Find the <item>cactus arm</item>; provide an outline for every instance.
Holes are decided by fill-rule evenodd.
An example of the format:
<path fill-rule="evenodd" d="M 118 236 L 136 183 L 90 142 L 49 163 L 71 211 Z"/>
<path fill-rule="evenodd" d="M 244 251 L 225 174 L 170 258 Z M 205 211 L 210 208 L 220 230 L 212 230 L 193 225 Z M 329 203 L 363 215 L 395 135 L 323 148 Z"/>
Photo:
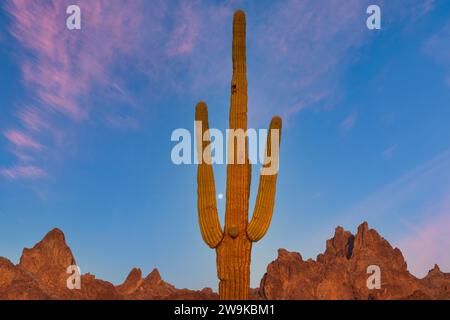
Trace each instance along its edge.
<path fill-rule="evenodd" d="M 223 238 L 223 234 L 218 217 L 213 169 L 211 163 L 211 154 L 204 154 L 204 150 L 210 143 L 207 105 L 203 102 L 201 102 L 196 105 L 195 120 L 201 122 L 201 129 L 196 126 L 197 154 L 199 162 L 197 179 L 198 209 L 199 221 L 201 232 L 203 239 L 208 246 L 212 248 L 216 248 Z"/>
<path fill-rule="evenodd" d="M 254 242 L 259 241 L 264 236 L 268 229 L 271 221 L 273 212 L 276 188 L 277 172 L 275 174 L 267 175 L 261 174 L 257 197 L 255 206 L 253 216 L 247 228 L 247 235 L 250 240 Z M 271 155 L 278 158 L 278 154 L 272 155 L 271 145 L 271 133 L 273 129 L 279 129 L 279 137 L 281 140 L 281 119 L 278 117 L 274 117 L 271 122 L 267 139 L 266 154 L 266 160 L 263 167 L 267 167 L 270 165 L 267 161 L 267 155 Z M 277 153 L 278 153 L 278 150 L 272 150 Z M 278 141 L 278 147 L 280 142 Z"/>

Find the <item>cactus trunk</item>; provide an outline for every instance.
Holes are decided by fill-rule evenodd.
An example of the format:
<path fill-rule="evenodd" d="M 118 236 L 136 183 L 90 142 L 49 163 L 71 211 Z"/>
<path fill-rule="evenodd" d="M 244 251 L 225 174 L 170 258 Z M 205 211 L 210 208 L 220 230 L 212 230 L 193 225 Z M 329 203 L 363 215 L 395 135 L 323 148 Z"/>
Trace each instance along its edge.
<path fill-rule="evenodd" d="M 202 132 L 196 132 L 199 159 L 198 174 L 198 205 L 199 221 L 203 239 L 212 248 L 216 248 L 220 299 L 234 300 L 238 299 L 243 300 L 248 299 L 250 280 L 250 266 L 252 242 L 256 242 L 263 237 L 269 227 L 273 211 L 277 174 L 261 175 L 256 204 L 252 220 L 248 224 L 248 216 L 251 176 L 251 165 L 248 159 L 248 148 L 246 135 L 247 125 L 247 89 L 246 66 L 246 27 L 245 16 L 242 11 L 237 11 L 234 16 L 232 53 L 233 67 L 233 77 L 231 83 L 231 93 L 229 127 L 235 130 L 236 136 L 230 134 L 228 144 L 229 149 L 228 154 L 225 225 L 222 232 L 217 213 L 216 198 L 213 172 L 210 159 L 210 155 L 203 152 L 209 145 L 209 128 L 207 107 L 205 103 L 201 102 L 197 104 L 195 118 L 202 123 Z M 273 152 L 278 160 L 278 145 L 280 141 L 276 141 L 276 150 L 271 150 L 271 143 L 272 131 L 281 131 L 281 120 L 278 116 L 271 120 L 266 150 L 266 158 Z"/>

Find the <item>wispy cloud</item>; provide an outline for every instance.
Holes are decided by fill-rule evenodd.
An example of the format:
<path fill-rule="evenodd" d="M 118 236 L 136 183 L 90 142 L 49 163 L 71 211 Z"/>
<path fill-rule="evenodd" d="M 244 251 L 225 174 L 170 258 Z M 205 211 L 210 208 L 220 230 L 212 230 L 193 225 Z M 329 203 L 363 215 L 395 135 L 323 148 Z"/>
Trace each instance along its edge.
<path fill-rule="evenodd" d="M 440 263 L 446 270 L 450 270 L 450 260 L 447 256 L 450 239 L 450 234 L 448 230 L 450 226 L 450 150 L 446 150 L 377 191 L 364 199 L 346 214 L 340 216 L 340 222 L 345 218 L 357 223 L 366 220 L 381 224 L 386 222 L 386 217 L 389 217 L 389 225 L 397 225 L 394 244 L 403 250 L 410 270 L 417 275 L 422 275 L 436 263 Z"/>
<path fill-rule="evenodd" d="M 424 216 L 424 220 L 416 224 L 408 222 L 404 223 L 409 231 L 397 241 L 398 246 L 402 248 L 408 260 L 410 271 L 419 276 L 424 276 L 427 272 L 434 264 L 439 264 L 447 272 L 450 268 L 450 255 L 448 254 L 450 246 L 450 191 L 437 208 L 433 208 L 434 212 L 430 212 L 429 215 Z"/>
<path fill-rule="evenodd" d="M 139 127 L 139 123 L 137 119 L 131 116 L 117 115 L 109 115 L 107 119 L 107 123 L 111 125 L 111 126 L 115 128 L 128 129 L 138 129 Z"/>
<path fill-rule="evenodd" d="M 436 0 L 425 0 L 423 3 L 423 9 L 422 13 L 425 14 L 429 13 L 430 12 L 434 9 L 436 4 Z"/>
<path fill-rule="evenodd" d="M 436 0 L 423 0 L 412 4 L 412 8 L 411 12 L 413 13 L 414 17 L 415 18 L 420 17 L 429 13 L 436 8 Z"/>
<path fill-rule="evenodd" d="M 341 122 L 340 127 L 343 130 L 348 131 L 353 128 L 357 120 L 357 117 L 358 115 L 356 111 L 353 111 Z"/>
<path fill-rule="evenodd" d="M 365 1 L 329 1 L 325 4 L 317 1 L 308 0 L 304 1 L 290 0 L 274 4 L 270 14 L 266 16 L 264 21 L 259 21 L 255 37 L 258 47 L 258 51 L 262 56 L 259 60 L 263 61 L 264 65 L 261 69 L 263 74 L 260 78 L 266 83 L 258 82 L 254 87 L 261 88 L 258 94 L 269 92 L 272 97 L 269 101 L 273 102 L 273 109 L 287 117 L 310 107 L 320 104 L 335 104 L 343 89 L 340 85 L 339 79 L 351 60 L 355 50 L 363 45 L 369 38 L 365 36 L 364 26 L 360 23 L 365 11 Z M 276 78 L 276 82 L 267 81 L 272 78 Z M 279 100 L 283 102 L 284 106 L 280 106 Z"/>
<path fill-rule="evenodd" d="M 32 166 L 13 166 L 15 167 L 7 168 L 1 168 L 0 170 L 0 174 L 4 177 L 10 179 L 32 179 L 41 178 L 45 176 L 46 176 L 46 172 L 42 169 L 38 167 Z"/>
<path fill-rule="evenodd" d="M 386 159 L 390 159 L 392 158 L 394 154 L 397 149 L 398 145 L 396 144 L 389 147 L 383 151 L 383 157 Z"/>
<path fill-rule="evenodd" d="M 198 15 L 194 11 L 193 2 L 188 2 L 186 1 L 181 3 L 177 10 L 175 14 L 176 18 L 176 25 L 174 30 L 170 33 L 169 40 L 167 44 L 167 51 L 170 56 L 174 56 L 191 52 L 199 35 L 199 26 Z"/>
<path fill-rule="evenodd" d="M 437 32 L 428 39 L 424 46 L 424 50 L 425 54 L 432 58 L 443 67 L 446 73 L 446 77 L 443 81 L 450 86 L 450 57 L 448 53 L 450 50 L 450 22 L 448 22 Z"/>
<path fill-rule="evenodd" d="M 310 95 L 305 94 L 302 98 L 293 105 L 285 109 L 284 114 L 285 117 L 288 117 L 302 111 L 307 108 L 315 105 L 315 104 L 320 102 L 329 97 L 330 93 L 329 91 L 324 91 L 322 92 L 318 92 L 314 94 Z"/>
<path fill-rule="evenodd" d="M 114 67 L 118 62 L 136 51 L 142 59 L 144 52 L 137 51 L 140 46 L 139 30 L 143 21 L 142 0 L 134 1 L 125 5 L 123 1 L 107 1 L 103 0 L 93 1 L 82 0 L 77 2 L 82 11 L 82 30 L 69 31 L 65 26 L 66 10 L 71 1 L 37 1 L 13 0 L 2 5 L 12 18 L 9 30 L 24 50 L 16 55 L 22 74 L 23 82 L 27 90 L 24 99 L 26 107 L 19 106 L 15 113 L 20 122 L 19 129 L 10 128 L 5 133 L 5 137 L 17 147 L 43 151 L 43 138 L 53 146 L 47 150 L 58 150 L 58 143 L 65 140 L 62 136 L 67 129 L 67 121 L 78 123 L 96 114 L 93 103 L 98 98 L 106 100 L 110 83 L 115 83 L 118 76 Z M 46 176 L 34 167 L 29 166 L 29 162 L 37 162 L 41 159 L 38 154 L 29 155 L 22 152 L 15 152 L 18 162 L 10 169 L 3 169 L 3 175 L 12 179 L 21 178 L 38 178 Z M 164 3 L 155 1 L 152 5 L 157 12 L 163 12 Z M 160 23 L 153 14 L 150 20 L 154 25 Z M 154 28 L 147 28 L 147 34 L 158 31 Z M 115 101 L 120 101 L 116 95 Z"/>
<path fill-rule="evenodd" d="M 43 118 L 41 113 L 40 112 L 39 108 L 31 107 L 25 107 L 27 108 L 22 108 L 17 111 L 17 116 L 28 130 L 35 132 L 40 132 L 41 130 L 49 127 L 49 125 Z"/>
<path fill-rule="evenodd" d="M 44 146 L 40 144 L 31 138 L 31 137 L 24 133 L 17 130 L 9 130 L 4 133 L 4 134 L 8 141 L 14 145 L 21 148 L 29 148 L 35 150 L 41 150 L 45 147 Z"/>
<path fill-rule="evenodd" d="M 42 149 L 44 138 L 47 144 L 53 144 L 48 150 L 58 150 L 58 140 L 63 142 L 68 120 L 74 129 L 81 122 L 95 118 L 115 128 L 136 129 L 139 125 L 139 114 L 144 108 L 138 105 L 140 97 L 133 96 L 131 89 L 134 85 L 134 74 L 143 75 L 153 87 L 146 90 L 160 93 L 170 89 L 173 93 L 182 90 L 190 90 L 196 86 L 206 87 L 205 83 L 214 83 L 216 78 L 226 81 L 219 71 L 222 66 L 216 62 L 225 56 L 224 46 L 226 33 L 225 22 L 230 20 L 233 11 L 230 3 L 207 5 L 197 2 L 155 0 L 151 2 L 140 0 L 131 1 L 81 0 L 77 2 L 82 12 L 82 29 L 70 31 L 65 27 L 66 9 L 72 2 L 68 0 L 35 1 L 13 0 L 2 5 L 12 18 L 9 30 L 22 49 L 16 56 L 21 71 L 24 85 L 27 89 L 22 106 L 18 106 L 15 113 L 20 122 L 16 127 L 8 128 L 7 139 L 14 144 L 34 149 Z M 36 155 L 25 157 L 23 152 L 16 165 L 25 165 L 31 161 L 40 161 Z M 222 37 L 216 35 L 223 32 Z M 216 28 L 211 29 L 213 23 Z"/>
<path fill-rule="evenodd" d="M 350 211 L 357 215 L 363 214 L 368 217 L 393 214 L 400 209 L 401 205 L 407 203 L 420 196 L 426 190 L 446 189 L 446 185 L 450 187 L 450 150 L 446 150 L 409 172 L 381 188 L 366 198 L 352 209 Z M 435 196 L 439 196 L 437 193 Z"/>
<path fill-rule="evenodd" d="M 118 58 L 135 49 L 137 45 L 137 40 L 134 35 L 143 17 L 138 5 L 141 1 L 134 1 L 125 5 L 119 1 L 79 1 L 83 16 L 82 30 L 76 31 L 70 31 L 65 28 L 66 11 L 69 1 L 51 1 L 47 2 L 19 0 L 13 0 L 4 6 L 14 19 L 10 29 L 15 38 L 32 54 L 33 58 L 28 56 L 20 61 L 20 65 L 25 83 L 29 88 L 35 92 L 35 96 L 42 106 L 63 114 L 75 120 L 81 120 L 89 115 L 89 106 L 83 104 L 83 98 L 90 94 L 96 84 L 105 85 L 111 81 L 113 74 L 109 71 L 111 64 Z"/>
<path fill-rule="evenodd" d="M 196 1 L 165 1 L 77 0 L 82 10 L 82 30 L 68 31 L 65 26 L 66 7 L 73 2 L 66 0 L 33 1 L 27 0 L 12 0 L 1 4 L 12 18 L 9 30 L 22 50 L 16 55 L 26 90 L 22 101 L 15 111 L 20 123 L 4 129 L 21 131 L 38 145 L 48 145 L 47 151 L 58 150 L 58 142 L 67 130 L 67 122 L 73 123 L 73 127 L 84 121 L 95 119 L 92 123 L 104 122 L 114 127 L 135 129 L 143 119 L 139 115 L 151 99 L 134 94 L 135 77 L 144 77 L 148 84 L 147 95 L 163 95 L 167 92 L 192 94 L 201 99 L 215 91 L 220 92 L 229 85 L 231 69 L 230 62 L 230 36 L 232 13 L 243 1 L 226 1 L 219 4 Z M 345 92 L 341 84 L 342 73 L 352 61 L 355 52 L 369 40 L 363 19 L 369 0 L 328 1 L 326 5 L 315 0 L 290 0 L 282 2 L 272 2 L 266 12 L 260 12 L 250 6 L 248 13 L 249 74 L 254 75 L 249 90 L 251 103 L 263 102 L 256 115 L 267 120 L 266 116 L 278 113 L 287 118 L 312 106 L 320 105 L 326 108 L 334 105 Z M 19 158 L 17 165 L 25 165 Z"/>
<path fill-rule="evenodd" d="M 375 2 L 367 0 L 354 0 L 342 1 L 289 0 L 281 2 L 273 2 L 269 13 L 257 19 L 258 26 L 249 25 L 253 33 L 248 40 L 256 47 L 258 67 L 258 77 L 250 84 L 255 93 L 250 92 L 250 100 L 255 94 L 264 97 L 260 100 L 266 101 L 267 109 L 266 113 L 279 113 L 287 119 L 298 113 L 313 107 L 327 109 L 337 104 L 339 100 L 347 95 L 346 88 L 341 81 L 344 74 L 358 58 L 359 49 L 374 40 L 375 33 L 368 31 L 365 23 L 367 6 Z M 405 26 L 411 25 L 413 16 L 419 16 L 429 13 L 434 7 L 434 1 L 411 1 L 406 7 L 399 2 L 378 0 L 376 3 L 382 7 L 383 12 L 389 12 L 383 20 L 383 28 L 388 28 L 391 23 L 403 21 Z"/>

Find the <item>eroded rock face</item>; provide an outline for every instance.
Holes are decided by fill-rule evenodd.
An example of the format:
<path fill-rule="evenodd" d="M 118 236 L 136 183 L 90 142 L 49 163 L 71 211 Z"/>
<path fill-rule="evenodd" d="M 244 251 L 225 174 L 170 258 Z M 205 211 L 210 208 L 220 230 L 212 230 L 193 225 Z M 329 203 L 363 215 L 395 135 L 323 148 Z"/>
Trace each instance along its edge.
<path fill-rule="evenodd" d="M 67 268 L 72 265 L 77 265 L 70 249 L 66 244 L 65 237 L 62 231 L 58 229 L 53 229 L 38 243 L 31 249 L 26 248 L 24 249 L 17 268 L 32 277 L 47 294 L 50 297 L 56 297 L 67 298 L 70 293 L 65 291 L 68 276 L 66 272 Z"/>
<path fill-rule="evenodd" d="M 158 270 L 154 269 L 147 277 L 142 278 L 141 270 L 136 268 L 132 270 L 123 284 L 117 287 L 118 291 L 121 292 L 125 299 L 144 300 L 160 299 L 183 300 L 199 299 L 202 300 L 218 299 L 218 295 L 209 288 L 206 288 L 200 291 L 196 291 L 185 289 L 178 289 L 163 280 L 162 279 Z"/>
<path fill-rule="evenodd" d="M 0 300 L 37 300 L 35 299 L 43 300 L 51 298 L 45 291 L 40 288 L 39 284 L 31 275 L 20 269 L 7 259 L 0 257 Z"/>
<path fill-rule="evenodd" d="M 137 291 L 140 287 L 143 281 L 142 277 L 142 273 L 141 269 L 137 268 L 133 268 L 127 277 L 123 284 L 120 285 L 115 288 L 123 295 L 130 295 Z"/>
<path fill-rule="evenodd" d="M 365 222 L 359 226 L 355 236 L 341 227 L 336 228 L 334 237 L 327 240 L 325 253 L 318 255 L 316 260 L 303 261 L 300 254 L 280 249 L 276 260 L 269 264 L 260 286 L 259 295 L 266 299 L 428 299 L 449 299 L 449 280 L 450 274 L 445 274 L 435 268 L 422 281 L 416 278 L 408 272 L 406 263 L 400 250 L 393 247 L 373 229 L 369 229 L 368 224 Z M 381 283 L 381 289 L 368 289 L 367 280 L 372 273 L 367 273 L 369 266 L 376 266 L 380 267 Z"/>
<path fill-rule="evenodd" d="M 336 228 L 334 237 L 326 241 L 326 252 L 318 255 L 316 260 L 309 259 L 305 261 L 299 253 L 279 249 L 277 259 L 268 265 L 266 274 L 262 277 L 260 288 L 250 290 L 250 299 L 431 299 L 450 299 L 450 274 L 442 272 L 437 265 L 422 279 L 417 279 L 408 272 L 406 263 L 399 249 L 393 247 L 374 230 L 369 228 L 367 223 L 363 223 L 358 228 L 356 236 L 340 227 Z M 19 264 L 15 265 L 6 258 L 0 258 L 0 300 L 15 299 L 88 299 L 95 300 L 106 299 L 110 300 L 129 299 L 173 299 L 177 300 L 196 299 L 200 300 L 218 299 L 218 295 L 209 288 L 198 291 L 177 288 L 162 279 L 159 271 L 155 269 L 143 278 L 141 269 L 133 268 L 122 285 L 115 286 L 109 282 L 98 279 L 93 275 L 88 273 L 81 276 L 81 290 L 71 290 L 67 289 L 67 266 L 76 265 L 75 259 L 65 240 L 64 234 L 58 229 L 54 229 L 31 249 L 24 249 Z M 367 268 L 371 265 L 379 266 L 381 273 L 381 288 L 370 290 L 367 286 Z"/>
<path fill-rule="evenodd" d="M 419 281 L 427 288 L 424 290 L 424 294 L 430 295 L 437 299 L 450 299 L 450 273 L 443 273 L 440 269 L 438 265 L 435 265 L 433 269 L 428 272 L 427 276 Z"/>
<path fill-rule="evenodd" d="M 31 249 L 25 248 L 17 266 L 10 261 L 0 257 L 0 299 L 5 300 L 13 299 L 17 300 L 70 299 L 108 300 L 131 299 L 217 299 L 218 295 L 208 288 L 198 291 L 194 291 L 186 289 L 178 289 L 162 280 L 158 270 L 154 269 L 147 277 L 142 278 L 142 273 L 140 269 L 134 268 L 122 285 L 116 286 L 109 282 L 98 279 L 93 275 L 88 273 L 81 276 L 81 290 L 71 290 L 67 288 L 67 279 L 71 276 L 67 272 L 67 268 L 76 264 L 75 259 L 65 240 L 63 232 L 58 229 L 53 229 L 38 243 Z"/>
<path fill-rule="evenodd" d="M 154 268 L 146 277 L 142 279 L 138 279 L 134 289 L 125 295 L 127 299 L 136 299 L 140 300 L 147 299 L 162 299 L 174 293 L 177 289 L 173 286 L 163 281 L 158 270 Z M 132 275 L 133 270 L 127 278 L 128 281 Z"/>
<path fill-rule="evenodd" d="M 121 300 L 122 296 L 116 289 L 112 283 L 100 279 L 96 279 L 94 275 L 88 273 L 81 276 L 81 290 L 70 290 L 71 294 L 69 298 L 77 299 L 100 300 Z M 68 289 L 63 289 L 66 291 Z"/>

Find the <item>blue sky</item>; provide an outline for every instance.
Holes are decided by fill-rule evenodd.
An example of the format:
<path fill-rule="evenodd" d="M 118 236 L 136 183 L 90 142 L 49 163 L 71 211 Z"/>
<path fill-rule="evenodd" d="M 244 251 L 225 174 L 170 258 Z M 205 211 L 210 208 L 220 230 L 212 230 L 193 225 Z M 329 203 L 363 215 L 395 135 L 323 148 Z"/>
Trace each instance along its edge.
<path fill-rule="evenodd" d="M 284 123 L 275 212 L 268 234 L 253 248 L 252 285 L 256 286 L 279 247 L 301 252 L 304 258 L 314 257 L 323 250 L 338 224 L 354 232 L 358 224 L 366 220 L 394 245 L 400 247 L 412 272 L 421 277 L 437 262 L 444 271 L 450 271 L 450 131 L 450 5 L 449 1 L 311 1 L 151 1 L 35 1 L 15 0 L 1 2 L 0 20 L 0 255 L 18 261 L 22 248 L 32 246 L 54 227 L 62 229 L 82 271 L 120 284 L 132 267 L 140 267 L 145 274 L 157 266 L 164 279 L 179 287 L 200 288 L 207 286 L 216 288 L 215 253 L 203 243 L 197 221 L 196 202 L 196 166 L 175 166 L 171 161 L 171 132 L 179 127 L 193 130 L 194 105 L 204 99 L 209 105 L 210 125 L 223 130 L 227 127 L 231 70 L 231 29 L 233 11 L 241 7 L 247 14 L 247 45 L 249 93 L 249 127 L 266 128 L 273 114 L 280 114 Z M 76 2 L 82 9 L 82 31 L 67 31 L 65 7 Z M 382 30 L 366 29 L 367 5 L 379 4 L 382 12 Z M 225 193 L 226 167 L 217 164 L 215 171 L 217 193 Z M 251 208 L 257 191 L 257 170 L 253 170 Z M 222 222 L 225 200 L 218 200 Z"/>

